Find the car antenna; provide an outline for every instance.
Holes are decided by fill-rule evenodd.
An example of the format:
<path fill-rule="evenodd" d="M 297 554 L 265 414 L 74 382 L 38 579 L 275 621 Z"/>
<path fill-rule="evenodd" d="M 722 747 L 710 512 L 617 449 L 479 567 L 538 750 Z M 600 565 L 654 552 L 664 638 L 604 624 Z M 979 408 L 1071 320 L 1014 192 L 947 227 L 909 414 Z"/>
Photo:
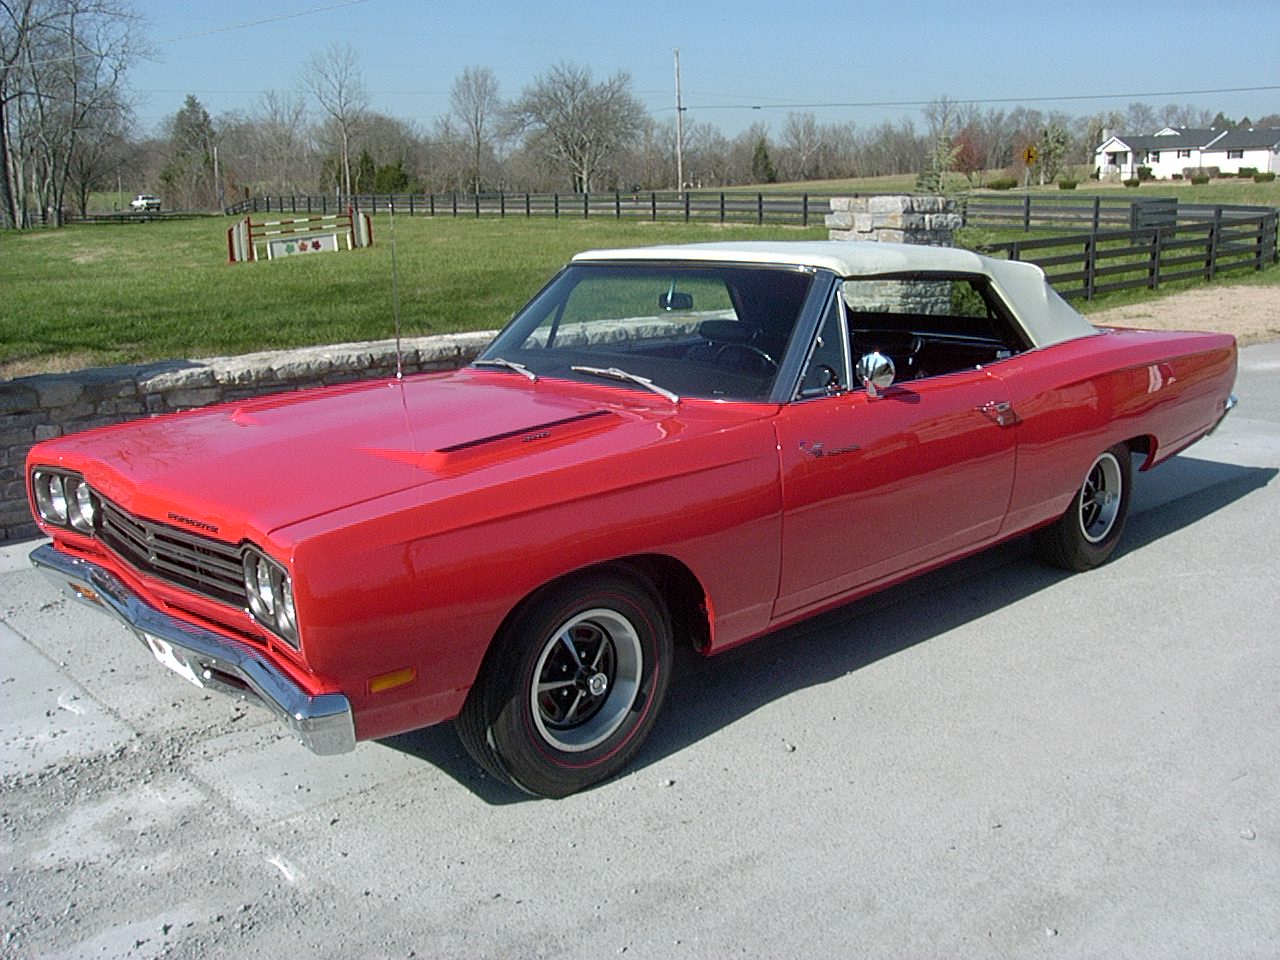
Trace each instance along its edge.
<path fill-rule="evenodd" d="M 401 323 L 398 290 L 398 276 L 397 253 L 394 210 L 394 198 L 389 196 L 389 215 L 391 247 L 393 313 L 395 326 L 396 352 L 396 381 L 403 380 L 403 363 L 401 335 Z"/>

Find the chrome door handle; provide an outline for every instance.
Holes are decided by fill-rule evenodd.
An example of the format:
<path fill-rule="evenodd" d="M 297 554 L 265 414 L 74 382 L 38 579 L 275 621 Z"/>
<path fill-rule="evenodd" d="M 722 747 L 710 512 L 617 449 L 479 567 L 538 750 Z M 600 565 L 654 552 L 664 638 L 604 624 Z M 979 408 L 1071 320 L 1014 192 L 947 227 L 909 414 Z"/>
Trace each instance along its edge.
<path fill-rule="evenodd" d="M 990 401 L 974 409 L 986 416 L 999 426 L 1004 427 L 1015 425 L 1021 420 L 1013 409 L 1011 402 L 1004 401 L 1000 402 Z"/>

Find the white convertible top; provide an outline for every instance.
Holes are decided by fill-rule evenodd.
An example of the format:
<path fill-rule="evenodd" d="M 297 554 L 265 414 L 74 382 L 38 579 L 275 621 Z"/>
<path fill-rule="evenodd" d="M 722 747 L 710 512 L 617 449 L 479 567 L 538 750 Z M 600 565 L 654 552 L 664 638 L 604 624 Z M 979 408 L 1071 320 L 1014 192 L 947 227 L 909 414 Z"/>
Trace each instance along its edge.
<path fill-rule="evenodd" d="M 814 267 L 828 270 L 846 279 L 921 271 L 987 275 L 1037 348 L 1099 332 L 1050 287 L 1042 270 L 1034 264 L 991 258 L 957 248 L 861 241 L 818 241 L 751 241 L 670 245 L 586 251 L 575 256 L 573 261 L 693 261 Z"/>

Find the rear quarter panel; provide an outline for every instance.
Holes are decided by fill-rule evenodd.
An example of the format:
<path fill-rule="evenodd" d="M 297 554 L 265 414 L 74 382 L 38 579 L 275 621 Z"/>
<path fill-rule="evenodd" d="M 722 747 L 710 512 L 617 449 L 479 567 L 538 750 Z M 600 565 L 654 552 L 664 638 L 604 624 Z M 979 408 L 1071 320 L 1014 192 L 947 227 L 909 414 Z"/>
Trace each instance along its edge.
<path fill-rule="evenodd" d="M 1148 449 L 1144 470 L 1193 443 L 1211 429 L 1221 416 L 1235 380 L 1236 346 L 1231 335 L 1211 333 L 1176 333 L 1117 329 L 1020 355 L 990 368 L 1008 382 L 1014 409 L 1020 417 L 1016 477 L 1009 510 L 1002 533 L 1011 533 L 1054 519 L 1065 509 L 1095 457 L 1114 443 L 1141 439 Z"/>

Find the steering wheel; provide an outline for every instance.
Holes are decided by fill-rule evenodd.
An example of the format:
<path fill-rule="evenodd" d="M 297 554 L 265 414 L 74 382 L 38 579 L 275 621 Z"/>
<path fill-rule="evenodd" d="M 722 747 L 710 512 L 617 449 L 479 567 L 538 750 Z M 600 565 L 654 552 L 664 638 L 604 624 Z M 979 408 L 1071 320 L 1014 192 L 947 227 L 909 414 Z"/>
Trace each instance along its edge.
<path fill-rule="evenodd" d="M 718 363 L 721 356 L 727 351 L 738 349 L 747 351 L 754 355 L 767 365 L 766 373 L 771 375 L 777 372 L 778 364 L 770 355 L 763 350 L 750 344 L 736 343 L 721 343 L 713 356 Z"/>

